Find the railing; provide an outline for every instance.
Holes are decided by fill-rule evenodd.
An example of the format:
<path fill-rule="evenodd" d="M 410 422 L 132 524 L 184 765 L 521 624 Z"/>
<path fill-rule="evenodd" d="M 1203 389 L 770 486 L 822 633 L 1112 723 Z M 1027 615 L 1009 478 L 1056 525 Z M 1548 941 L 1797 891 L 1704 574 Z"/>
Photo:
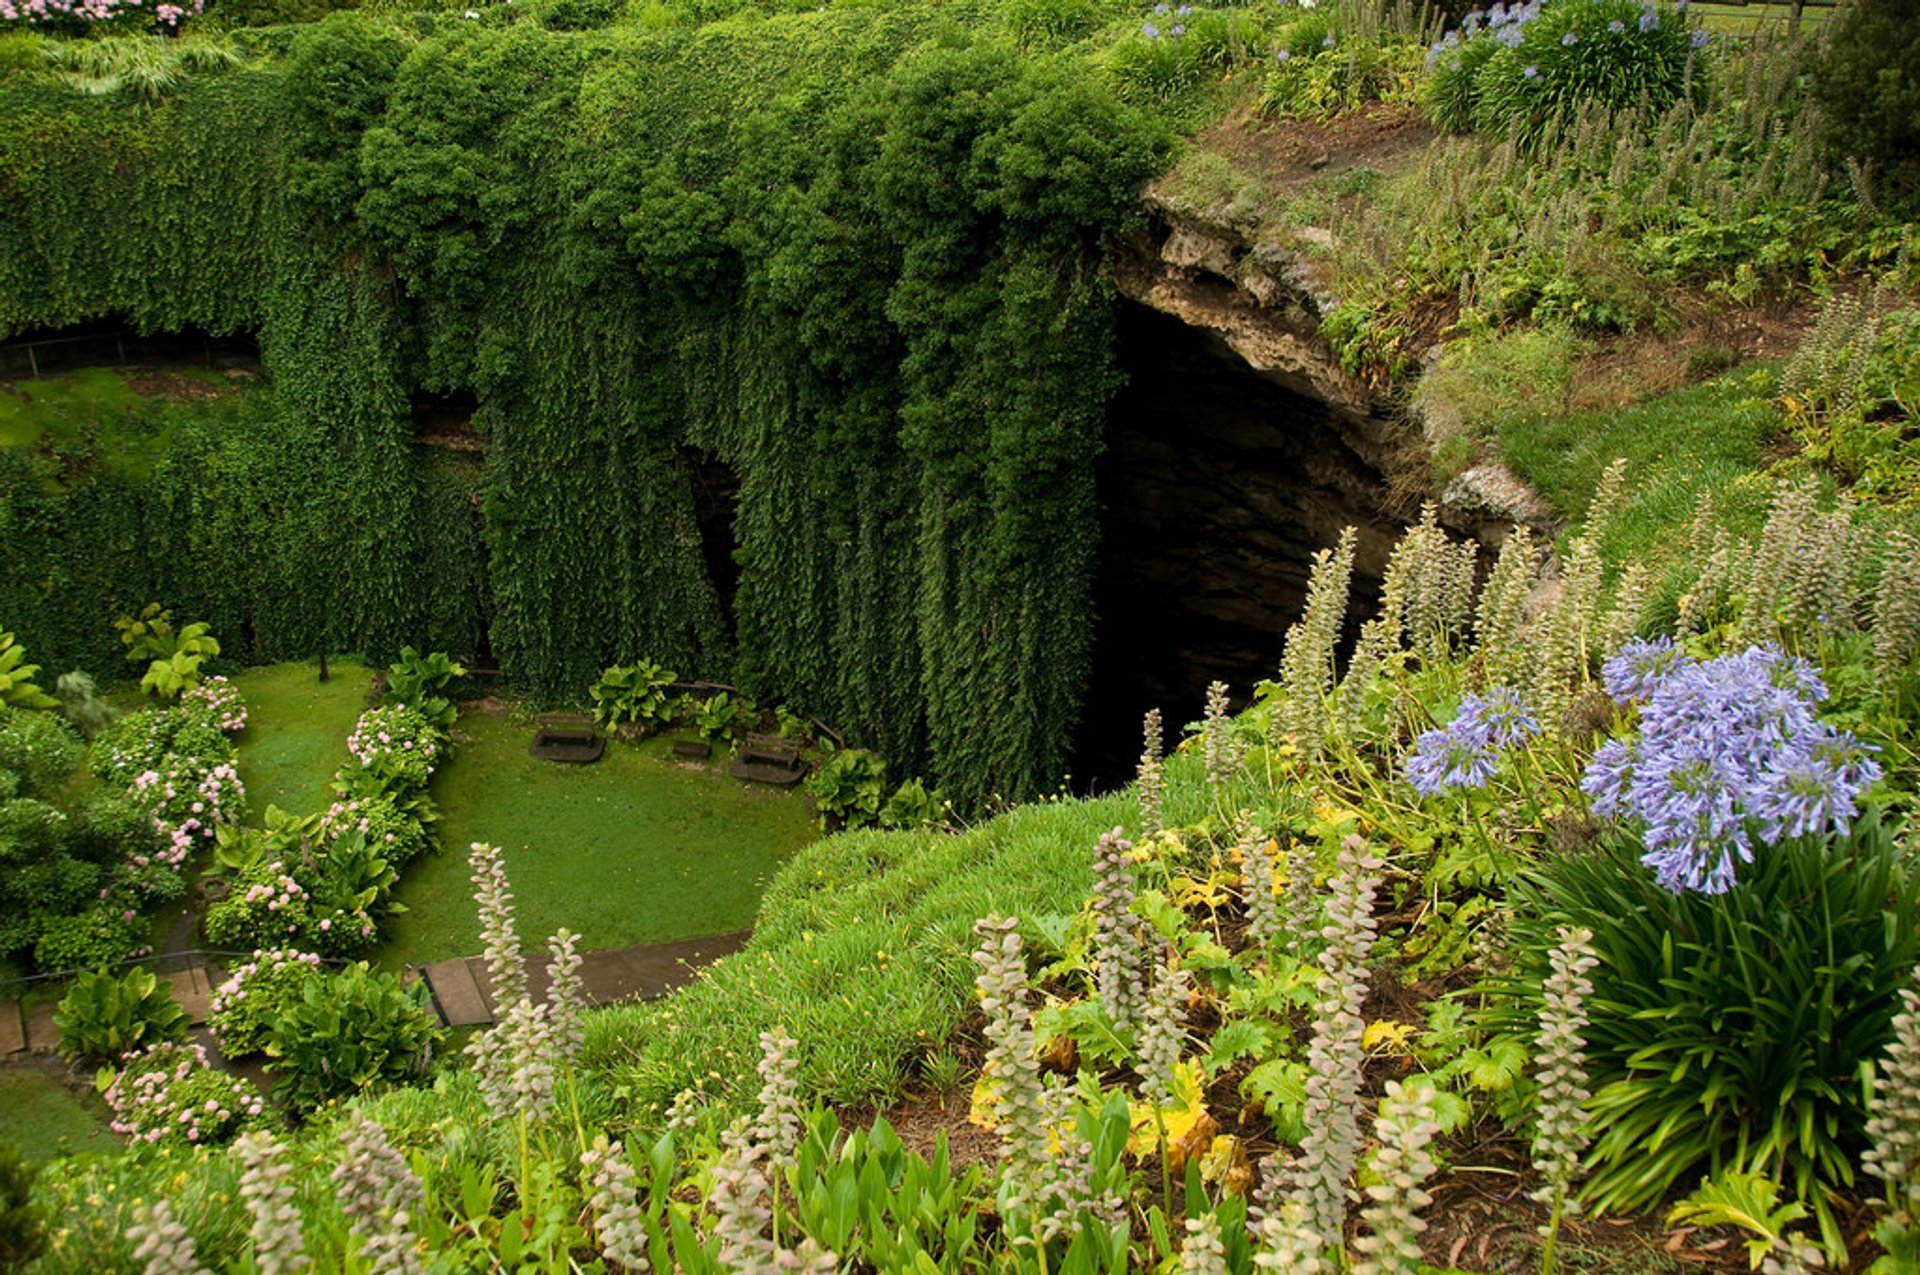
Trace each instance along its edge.
<path fill-rule="evenodd" d="M 146 361 L 160 360 L 170 363 L 194 362 L 210 367 L 218 366 L 218 355 L 254 354 L 251 342 L 202 334 L 167 334 L 150 336 L 108 331 L 71 336 L 34 339 L 0 344 L 0 378 L 37 377 L 62 368 L 89 367 L 122 367 Z"/>
<path fill-rule="evenodd" d="M 102 970 L 113 971 L 136 966 L 147 966 L 162 974 L 181 972 L 195 965 L 208 963 L 208 958 L 244 961 L 251 960 L 254 952 L 217 949 L 188 949 L 179 951 L 134 957 L 102 966 L 39 973 L 0 981 L 0 999 L 10 998 L 35 985 L 72 979 L 80 974 Z M 343 967 L 351 963 L 343 959 L 322 957 L 321 964 Z"/>

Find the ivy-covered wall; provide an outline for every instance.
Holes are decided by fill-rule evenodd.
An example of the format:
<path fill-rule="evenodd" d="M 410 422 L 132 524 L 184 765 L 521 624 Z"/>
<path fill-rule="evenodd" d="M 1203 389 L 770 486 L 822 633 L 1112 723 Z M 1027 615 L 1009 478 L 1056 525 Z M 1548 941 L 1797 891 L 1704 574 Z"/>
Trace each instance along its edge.
<path fill-rule="evenodd" d="M 257 409 L 182 440 L 137 479 L 16 453 L 0 456 L 9 556 L 0 571 L 0 616 L 50 668 L 113 658 L 112 611 L 160 597 L 266 659 L 353 648 L 384 658 L 404 642 L 473 651 L 484 634 L 511 680 L 542 698 L 575 699 L 605 663 L 644 656 L 812 711 L 961 795 L 1029 795 L 1059 777 L 1086 680 L 1096 525 L 1091 468 L 1115 371 L 1103 246 L 1130 216 L 1139 183 L 1166 164 L 1170 135 L 1069 56 L 1015 53 L 986 17 L 963 5 L 883 13 L 855 7 L 646 30 L 556 31 L 506 10 L 397 25 L 351 13 L 263 40 L 245 66 L 190 74 L 157 105 L 79 93 L 19 61 L 0 81 L 0 335 L 121 315 L 145 329 L 257 330 L 273 389 Z M 684 451 L 717 455 L 742 479 L 735 533 L 740 579 L 731 632 L 704 564 Z M 418 445 L 409 407 L 415 391 L 472 390 L 488 446 L 481 470 Z"/>

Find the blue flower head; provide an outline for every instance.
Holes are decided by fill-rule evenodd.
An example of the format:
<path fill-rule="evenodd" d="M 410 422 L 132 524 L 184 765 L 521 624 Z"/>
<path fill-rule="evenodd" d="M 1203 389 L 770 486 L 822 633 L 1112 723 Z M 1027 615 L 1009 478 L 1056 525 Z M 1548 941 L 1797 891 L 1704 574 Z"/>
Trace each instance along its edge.
<path fill-rule="evenodd" d="M 1578 34 L 1570 30 L 1562 36 L 1561 40 L 1562 46 L 1571 47 L 1577 44 L 1579 40 Z"/>
<path fill-rule="evenodd" d="M 1659 25 L 1659 15 L 1657 9 L 1650 7 L 1643 8 L 1639 21 L 1639 30 L 1643 33 L 1647 33 L 1657 29 Z"/>
<path fill-rule="evenodd" d="M 1700 49 L 1706 47 L 1710 40 L 1710 33 L 1703 29 L 1697 29 L 1690 34 L 1690 46 L 1694 49 Z"/>
<path fill-rule="evenodd" d="M 1663 678 L 1688 661 L 1671 637 L 1661 636 L 1651 640 L 1635 638 L 1627 642 L 1617 654 L 1603 663 L 1602 682 L 1609 695 L 1620 705 L 1647 699 Z"/>
<path fill-rule="evenodd" d="M 1810 663 L 1764 646 L 1706 662 L 1690 662 L 1668 642 L 1635 640 L 1604 665 L 1603 678 L 1609 692 L 1622 701 L 1641 700 L 1639 739 L 1610 741 L 1596 752 L 1581 781 L 1596 813 L 1643 824 L 1644 862 L 1671 891 L 1723 892 L 1734 884 L 1736 863 L 1752 861 L 1756 839 L 1768 845 L 1785 837 L 1844 833 L 1858 811 L 1857 798 L 1882 775 L 1867 745 L 1814 719 L 1813 709 L 1829 692 Z"/>
<path fill-rule="evenodd" d="M 1538 78 L 1539 72 L 1537 65 L 1529 65 L 1524 68 L 1523 73 L 1524 78 L 1530 81 Z"/>
<path fill-rule="evenodd" d="M 1618 19 L 1614 19 L 1609 21 L 1607 29 L 1612 34 L 1621 34 L 1625 32 L 1625 23 Z"/>
<path fill-rule="evenodd" d="M 1405 768 L 1408 780 L 1422 796 L 1431 796 L 1448 789 L 1484 787 L 1492 778 L 1501 752 L 1539 733 L 1540 725 L 1511 687 L 1494 687 L 1483 696 L 1470 694 L 1463 698 L 1458 715 L 1451 724 L 1419 735 Z"/>
<path fill-rule="evenodd" d="M 1153 39 L 1158 37 L 1160 33 L 1159 28 L 1151 22 L 1143 23 L 1141 33 L 1149 39 Z"/>
<path fill-rule="evenodd" d="M 1336 40 L 1334 34 L 1330 33 L 1323 38 L 1322 45 L 1323 48 L 1331 48 L 1335 46 Z"/>

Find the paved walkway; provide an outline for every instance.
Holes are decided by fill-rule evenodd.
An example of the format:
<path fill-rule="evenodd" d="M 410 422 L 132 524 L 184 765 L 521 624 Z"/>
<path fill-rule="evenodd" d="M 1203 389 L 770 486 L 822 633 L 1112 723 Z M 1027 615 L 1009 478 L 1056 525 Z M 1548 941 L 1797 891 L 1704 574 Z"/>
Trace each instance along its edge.
<path fill-rule="evenodd" d="M 657 998 L 691 981 L 703 967 L 744 947 L 751 931 L 740 931 L 718 936 L 584 953 L 580 973 L 587 1004 L 596 1005 L 625 1000 Z M 437 962 L 424 967 L 422 973 L 443 1020 L 450 1026 L 488 1025 L 496 1020 L 492 984 L 481 956 Z M 529 991 L 538 1001 L 547 991 L 546 956 L 526 960 Z"/>

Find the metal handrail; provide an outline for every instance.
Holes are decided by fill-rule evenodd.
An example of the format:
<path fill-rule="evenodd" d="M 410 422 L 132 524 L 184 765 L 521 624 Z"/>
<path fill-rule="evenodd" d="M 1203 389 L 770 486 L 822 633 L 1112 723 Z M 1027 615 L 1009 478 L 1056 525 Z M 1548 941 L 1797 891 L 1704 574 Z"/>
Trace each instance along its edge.
<path fill-rule="evenodd" d="M 71 979 L 83 973 L 119 970 L 131 966 L 181 961 L 183 967 L 198 958 L 237 958 L 247 961 L 253 957 L 254 952 L 219 949 L 202 949 L 196 948 L 163 953 L 152 953 L 95 967 L 38 973 L 0 981 L 0 996 L 7 996 L 14 987 Z M 351 963 L 343 958 L 319 957 L 322 964 L 344 967 Z"/>

